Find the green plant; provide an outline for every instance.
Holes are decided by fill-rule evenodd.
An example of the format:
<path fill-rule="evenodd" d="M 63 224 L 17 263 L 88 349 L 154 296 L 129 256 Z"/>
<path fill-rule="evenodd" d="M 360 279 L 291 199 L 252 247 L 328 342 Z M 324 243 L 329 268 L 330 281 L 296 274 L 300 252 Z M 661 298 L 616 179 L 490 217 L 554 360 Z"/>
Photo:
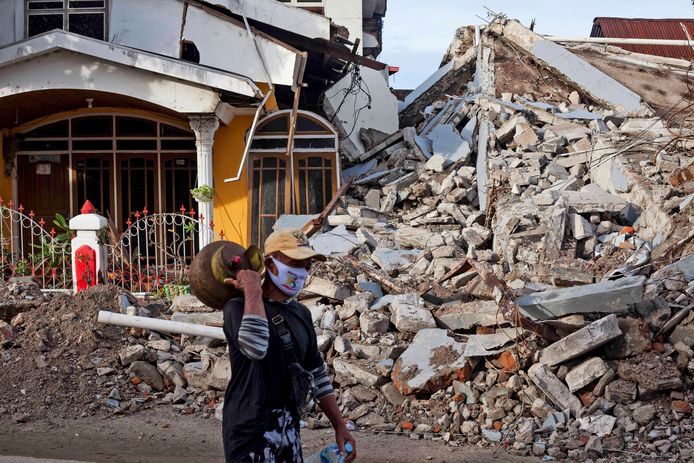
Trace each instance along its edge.
<path fill-rule="evenodd" d="M 69 243 L 74 235 L 74 232 L 69 228 L 69 224 L 67 220 L 60 213 L 56 213 L 54 218 L 53 223 L 55 227 L 59 233 L 56 235 L 55 240 L 61 243 Z"/>
<path fill-rule="evenodd" d="M 215 193 L 213 188 L 207 185 L 201 185 L 200 187 L 190 190 L 191 194 L 196 201 L 201 202 L 211 202 L 214 197 Z"/>

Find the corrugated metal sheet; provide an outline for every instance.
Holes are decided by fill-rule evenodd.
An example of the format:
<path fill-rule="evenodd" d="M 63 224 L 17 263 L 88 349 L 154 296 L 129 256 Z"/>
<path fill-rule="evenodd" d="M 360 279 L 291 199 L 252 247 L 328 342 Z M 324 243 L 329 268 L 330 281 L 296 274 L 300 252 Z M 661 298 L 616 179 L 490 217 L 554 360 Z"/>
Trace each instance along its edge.
<path fill-rule="evenodd" d="M 622 38 L 663 39 L 684 40 L 692 40 L 694 45 L 694 19 L 638 19 L 603 17 L 599 17 L 594 19 L 591 37 Z M 620 45 L 620 47 L 633 52 L 645 54 L 690 60 L 694 59 L 694 48 L 682 46 L 633 45 Z"/>

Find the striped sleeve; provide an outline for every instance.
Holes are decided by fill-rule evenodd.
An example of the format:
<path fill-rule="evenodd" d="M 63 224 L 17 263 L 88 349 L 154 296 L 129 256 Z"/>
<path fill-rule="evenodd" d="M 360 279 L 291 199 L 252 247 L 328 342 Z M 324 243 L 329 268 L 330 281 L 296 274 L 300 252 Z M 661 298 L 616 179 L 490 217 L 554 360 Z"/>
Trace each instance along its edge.
<path fill-rule="evenodd" d="M 327 365 L 324 362 L 321 366 L 310 372 L 313 377 L 316 390 L 316 399 L 319 400 L 326 396 L 334 393 L 333 387 L 328 375 Z"/>
<path fill-rule="evenodd" d="M 266 319 L 256 315 L 244 315 L 238 333 L 238 343 L 240 351 L 248 358 L 254 360 L 262 360 L 265 356 L 267 352 L 269 343 L 269 325 Z"/>

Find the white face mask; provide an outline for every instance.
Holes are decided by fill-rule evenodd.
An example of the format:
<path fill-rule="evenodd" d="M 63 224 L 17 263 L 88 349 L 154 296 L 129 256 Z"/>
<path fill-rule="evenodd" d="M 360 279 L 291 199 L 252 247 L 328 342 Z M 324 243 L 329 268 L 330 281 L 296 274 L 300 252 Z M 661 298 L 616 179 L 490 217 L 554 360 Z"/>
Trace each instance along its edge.
<path fill-rule="evenodd" d="M 274 258 L 270 256 L 270 258 L 278 270 L 278 274 L 276 275 L 271 271 L 267 271 L 273 283 L 279 288 L 281 292 L 291 298 L 296 297 L 301 291 L 309 275 L 309 271 L 303 268 L 296 268 L 288 266 Z"/>

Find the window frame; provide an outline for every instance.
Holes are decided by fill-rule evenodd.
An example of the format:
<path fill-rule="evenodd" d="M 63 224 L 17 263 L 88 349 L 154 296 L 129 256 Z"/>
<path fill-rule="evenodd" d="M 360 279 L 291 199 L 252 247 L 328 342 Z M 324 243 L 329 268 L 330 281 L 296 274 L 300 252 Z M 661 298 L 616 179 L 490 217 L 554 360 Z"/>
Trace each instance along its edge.
<path fill-rule="evenodd" d="M 148 206 L 153 213 L 166 206 L 173 207 L 171 211 L 161 209 L 161 212 L 176 212 L 179 205 L 168 205 L 166 197 L 164 175 L 164 160 L 168 158 L 183 157 L 197 160 L 197 152 L 194 146 L 188 149 L 170 149 L 161 145 L 167 141 L 195 141 L 195 136 L 189 125 L 179 121 L 140 114 L 119 113 L 95 111 L 96 112 L 78 113 L 33 126 L 22 132 L 25 136 L 25 141 L 63 142 L 67 144 L 67 149 L 42 149 L 30 150 L 19 148 L 17 155 L 67 154 L 68 158 L 69 192 L 70 216 L 82 206 L 77 201 L 77 173 L 75 169 L 75 160 L 85 157 L 109 156 L 112 160 L 112 179 L 111 210 L 115 225 L 119 229 L 123 224 L 121 218 L 120 177 L 118 160 L 123 156 L 141 156 L 152 157 L 156 160 L 155 165 L 156 172 L 155 205 Z M 73 126 L 76 120 L 99 117 L 110 118 L 111 136 L 73 136 Z M 122 118 L 140 120 L 155 124 L 156 136 L 128 137 L 117 135 L 117 121 Z M 150 141 L 156 144 L 156 149 L 141 149 L 123 150 L 117 149 L 117 140 L 138 140 Z M 74 141 L 108 141 L 111 145 L 111 149 L 75 149 Z M 66 126 L 59 135 L 45 136 L 32 136 L 31 132 L 52 125 L 66 122 Z M 161 133 L 164 127 L 171 127 L 181 132 L 173 135 Z"/>
<path fill-rule="evenodd" d="M 70 14 L 103 14 L 103 37 L 100 39 L 79 34 L 80 36 L 103 41 L 108 41 L 109 33 L 108 27 L 109 23 L 108 19 L 109 15 L 110 4 L 110 0 L 103 0 L 105 6 L 101 7 L 81 8 L 70 7 L 70 2 L 79 0 L 21 0 L 24 7 L 24 38 L 28 38 L 48 32 L 48 31 L 33 35 L 29 35 L 29 18 L 32 16 L 41 16 L 62 14 L 62 30 L 69 32 L 69 18 Z M 33 3 L 48 2 L 56 2 L 60 1 L 63 4 L 62 8 L 37 10 L 30 10 L 29 5 Z"/>
<path fill-rule="evenodd" d="M 247 173 L 248 221 L 248 239 L 249 243 L 258 245 L 263 243 L 253 243 L 253 232 L 255 208 L 253 201 L 254 187 L 254 161 L 267 157 L 274 157 L 285 161 L 285 182 L 286 196 L 283 214 L 300 214 L 300 198 L 301 194 L 299 180 L 299 161 L 315 157 L 332 160 L 331 175 L 331 192 L 324 191 L 323 202 L 329 202 L 335 192 L 340 189 L 341 175 L 341 168 L 339 152 L 339 137 L 335 128 L 325 119 L 319 115 L 308 111 L 301 110 L 297 111 L 297 118 L 307 119 L 321 130 L 297 131 L 294 136 L 294 147 L 289 153 L 287 149 L 289 126 L 286 132 L 262 132 L 262 128 L 280 118 L 291 118 L 291 110 L 283 110 L 272 113 L 259 122 L 255 135 L 252 140 L 247 139 L 246 143 L 252 143 L 256 140 L 266 140 L 271 139 L 284 140 L 284 147 L 260 149 L 251 147 L 245 168 Z M 301 148 L 296 146 L 296 140 L 304 139 L 334 139 L 334 145 L 329 148 Z M 264 215 L 258 210 L 258 217 Z M 263 239 L 259 231 L 259 240 Z"/>

